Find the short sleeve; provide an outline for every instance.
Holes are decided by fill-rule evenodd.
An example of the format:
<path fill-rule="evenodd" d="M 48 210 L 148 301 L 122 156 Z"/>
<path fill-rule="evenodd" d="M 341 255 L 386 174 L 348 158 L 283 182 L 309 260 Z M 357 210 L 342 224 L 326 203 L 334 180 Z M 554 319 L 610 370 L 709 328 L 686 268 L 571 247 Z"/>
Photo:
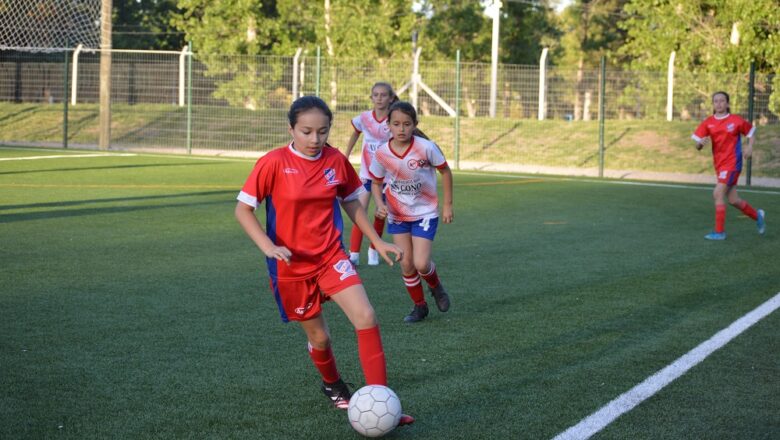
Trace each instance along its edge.
<path fill-rule="evenodd" d="M 742 122 L 741 127 L 741 131 L 740 129 L 741 134 L 749 138 L 754 136 L 755 131 L 755 127 L 748 121 L 743 119 Z"/>
<path fill-rule="evenodd" d="M 447 164 L 446 160 L 440 148 L 434 142 L 430 142 L 427 153 L 429 163 L 437 169 L 444 168 Z"/>
<path fill-rule="evenodd" d="M 709 131 L 707 125 L 707 118 L 697 128 L 691 138 L 698 143 L 701 143 L 703 139 L 709 136 Z"/>
<path fill-rule="evenodd" d="M 374 158 L 369 167 L 369 173 L 373 180 L 381 180 L 385 178 L 386 172 L 384 166 L 380 163 L 379 158 L 378 150 Z"/>
<path fill-rule="evenodd" d="M 361 133 L 365 130 L 364 129 L 361 119 L 360 115 L 358 115 L 351 120 L 352 125 L 356 132 Z"/>
<path fill-rule="evenodd" d="M 345 157 L 343 159 L 342 167 L 344 170 L 344 181 L 338 188 L 338 197 L 345 201 L 350 201 L 356 199 L 364 190 L 362 182 L 357 173 Z"/>
<path fill-rule="evenodd" d="M 256 209 L 262 200 L 270 194 L 273 186 L 273 171 L 274 167 L 272 162 L 267 155 L 259 159 L 251 172 L 237 198 L 241 202 L 246 204 Z"/>

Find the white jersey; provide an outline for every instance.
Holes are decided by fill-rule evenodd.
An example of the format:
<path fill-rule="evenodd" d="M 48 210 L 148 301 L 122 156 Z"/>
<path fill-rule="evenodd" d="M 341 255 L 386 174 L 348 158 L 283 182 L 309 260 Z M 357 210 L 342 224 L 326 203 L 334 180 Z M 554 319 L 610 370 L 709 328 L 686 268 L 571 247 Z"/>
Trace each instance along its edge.
<path fill-rule="evenodd" d="M 365 111 L 351 120 L 352 124 L 356 131 L 363 134 L 362 150 L 361 155 L 361 164 L 359 173 L 359 177 L 366 180 L 371 179 L 369 172 L 370 166 L 374 159 L 374 154 L 378 147 L 389 140 L 391 136 L 387 123 L 387 117 L 381 120 L 377 119 L 374 111 Z"/>
<path fill-rule="evenodd" d="M 438 217 L 438 201 L 436 169 L 446 168 L 447 163 L 441 151 L 436 144 L 422 137 L 414 136 L 408 148 L 402 155 L 398 155 L 389 148 L 389 141 L 381 145 L 377 150 L 370 169 L 373 180 L 384 180 L 386 185 L 384 190 L 388 212 L 388 220 L 392 222 L 413 221 Z"/>

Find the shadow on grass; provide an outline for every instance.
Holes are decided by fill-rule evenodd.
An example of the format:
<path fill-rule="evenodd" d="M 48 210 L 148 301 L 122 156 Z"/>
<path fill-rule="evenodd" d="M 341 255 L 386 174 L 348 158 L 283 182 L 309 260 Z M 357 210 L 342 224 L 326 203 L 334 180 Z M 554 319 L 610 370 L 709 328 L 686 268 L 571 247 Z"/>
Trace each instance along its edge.
<path fill-rule="evenodd" d="M 4 121 L 16 118 L 17 116 L 21 116 L 28 113 L 33 113 L 37 112 L 35 107 L 30 107 L 16 112 L 12 112 L 2 117 L 0 117 L 0 123 L 3 123 Z"/>
<path fill-rule="evenodd" d="M 501 133 L 493 139 L 487 143 L 483 145 L 480 150 L 469 155 L 469 157 L 473 157 L 475 155 L 480 154 L 498 144 L 499 141 L 513 133 L 521 125 L 520 122 L 516 122 L 512 127 Z"/>
<path fill-rule="evenodd" d="M 81 205 L 102 203 L 125 202 L 147 200 L 152 200 L 169 199 L 185 197 L 190 197 L 207 196 L 225 194 L 237 194 L 238 190 L 234 191 L 218 190 L 220 191 L 209 191 L 174 194 L 157 195 L 133 197 L 124 197 L 97 199 L 54 202 L 25 204 L 13 205 L 0 205 L 0 211 L 7 210 L 24 209 L 54 208 Z"/>
<path fill-rule="evenodd" d="M 220 205 L 220 204 L 231 205 L 235 204 L 235 199 L 231 198 L 222 200 L 202 202 L 181 203 L 158 205 L 146 205 L 96 208 L 89 208 L 69 209 L 54 211 L 0 215 L 0 224 L 39 220 L 46 220 L 84 216 L 90 216 L 106 214 L 119 214 L 137 211 L 149 211 L 154 210 L 176 208 L 197 206 Z M 233 191 L 223 191 L 227 193 L 235 194 Z"/>
<path fill-rule="evenodd" d="M 71 168 L 63 168 L 39 170 L 26 170 L 14 171 L 0 172 L 0 175 L 25 174 L 37 173 L 56 172 L 84 171 L 89 170 L 121 169 L 145 168 L 154 167 L 193 166 L 223 164 L 219 162 L 211 162 L 206 161 L 195 163 L 149 164 L 122 165 L 93 167 Z"/>
<path fill-rule="evenodd" d="M 624 137 L 628 134 L 631 128 L 626 128 L 625 130 L 613 139 L 605 146 L 604 150 L 605 152 L 612 147 Z M 585 158 L 578 166 L 581 167 L 585 166 L 588 162 L 596 158 L 599 154 L 598 150 L 597 152 L 590 155 Z"/>

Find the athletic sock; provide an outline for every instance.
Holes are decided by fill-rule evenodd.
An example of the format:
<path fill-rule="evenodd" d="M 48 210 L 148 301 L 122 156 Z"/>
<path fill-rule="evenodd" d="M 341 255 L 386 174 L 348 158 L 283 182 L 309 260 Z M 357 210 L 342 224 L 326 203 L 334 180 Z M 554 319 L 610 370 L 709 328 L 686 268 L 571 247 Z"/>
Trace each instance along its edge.
<path fill-rule="evenodd" d="M 715 228 L 714 233 L 723 233 L 724 231 L 726 215 L 726 206 L 718 203 L 715 207 Z"/>
<path fill-rule="evenodd" d="M 380 332 L 378 325 L 368 329 L 356 330 L 359 356 L 366 383 L 368 385 L 387 385 L 386 362 L 385 355 L 383 349 Z"/>
<path fill-rule="evenodd" d="M 385 225 L 385 219 L 384 219 L 376 217 L 375 216 L 373 225 L 374 229 L 379 236 L 380 237 L 382 237 Z M 374 249 L 373 243 L 370 247 L 372 249 Z"/>
<path fill-rule="evenodd" d="M 424 294 L 420 279 L 419 273 L 415 273 L 412 275 L 403 275 L 403 279 L 407 290 L 411 298 L 416 305 L 422 305 L 427 303 L 424 298 Z"/>
<path fill-rule="evenodd" d="M 350 240 L 350 252 L 360 253 L 361 243 L 362 245 L 363 234 L 359 228 L 355 225 L 353 225 L 352 228 Z"/>
<path fill-rule="evenodd" d="M 315 349 L 309 342 L 308 347 L 309 354 L 315 366 L 320 373 L 324 382 L 328 383 L 332 383 L 336 382 L 340 379 L 340 375 L 336 366 L 336 362 L 331 347 L 329 347 L 324 350 Z"/>
<path fill-rule="evenodd" d="M 430 270 L 426 274 L 420 273 L 420 275 L 426 282 L 431 288 L 436 288 L 440 283 L 440 281 L 436 271 L 436 267 L 433 261 L 431 261 L 430 266 Z"/>
<path fill-rule="evenodd" d="M 758 215 L 756 210 L 746 201 L 745 200 L 741 200 L 741 206 L 737 206 L 737 208 L 741 210 L 744 214 L 754 220 L 757 220 Z"/>

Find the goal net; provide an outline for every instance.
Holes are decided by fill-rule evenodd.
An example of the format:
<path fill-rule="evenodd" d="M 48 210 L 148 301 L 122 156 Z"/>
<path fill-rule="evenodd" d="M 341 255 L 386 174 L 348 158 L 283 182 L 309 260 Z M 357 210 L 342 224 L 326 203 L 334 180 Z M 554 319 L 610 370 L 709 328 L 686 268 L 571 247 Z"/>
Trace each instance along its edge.
<path fill-rule="evenodd" d="M 100 34 L 101 0 L 0 0 L 0 50 L 13 50 L 38 52 L 43 51 L 47 52 L 71 49 L 81 43 L 86 48 L 100 49 Z"/>

